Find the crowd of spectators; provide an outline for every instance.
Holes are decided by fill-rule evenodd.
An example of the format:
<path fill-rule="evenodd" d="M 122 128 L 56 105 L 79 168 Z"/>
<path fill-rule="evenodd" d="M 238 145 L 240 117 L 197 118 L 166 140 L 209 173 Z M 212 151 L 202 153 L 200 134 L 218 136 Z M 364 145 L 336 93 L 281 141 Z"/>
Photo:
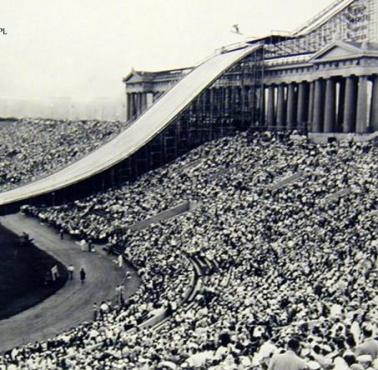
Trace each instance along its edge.
<path fill-rule="evenodd" d="M 113 307 L 95 321 L 75 328 L 47 341 L 14 349 L 0 358 L 0 368 L 15 369 L 214 369 L 293 370 L 308 369 L 343 370 L 378 369 L 377 257 L 378 253 L 378 148 L 367 143 L 341 142 L 314 144 L 304 137 L 275 136 L 270 133 L 244 133 L 205 144 L 173 163 L 145 175 L 135 182 L 61 206 L 45 208 L 26 205 L 22 211 L 74 236 L 124 246 L 124 256 L 133 263 L 142 279 L 142 285 L 138 293 L 122 306 Z M 199 207 L 180 216 L 138 231 L 132 231 L 127 227 L 184 200 L 197 201 Z M 212 267 L 202 279 L 194 305 L 178 305 L 190 283 L 193 269 L 187 258 L 200 258 Z M 168 306 L 173 316 L 158 329 L 142 327 L 141 322 L 152 313 Z"/>
<path fill-rule="evenodd" d="M 52 120 L 40 119 L 23 119 L 18 121 L 8 122 L 4 121 L 0 122 L 0 191 L 7 190 L 51 173 L 70 163 L 75 161 L 118 134 L 125 124 L 117 121 L 99 121 L 95 120 L 89 121 Z"/>

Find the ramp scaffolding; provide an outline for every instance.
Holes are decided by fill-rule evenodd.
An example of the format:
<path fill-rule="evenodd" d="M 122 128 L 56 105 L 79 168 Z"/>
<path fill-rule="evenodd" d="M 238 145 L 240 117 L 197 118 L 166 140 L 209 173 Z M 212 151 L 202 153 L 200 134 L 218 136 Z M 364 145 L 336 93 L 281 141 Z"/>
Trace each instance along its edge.
<path fill-rule="evenodd" d="M 236 103 L 225 109 L 221 108 L 223 95 L 214 93 L 216 88 L 210 89 L 227 73 L 227 80 L 232 81 L 232 69 L 260 49 L 260 45 L 250 45 L 246 44 L 235 49 L 227 50 L 217 54 L 197 67 L 157 100 L 151 107 L 114 139 L 90 154 L 56 173 L 21 187 L 0 194 L 0 206 L 4 212 L 5 204 L 18 206 L 26 202 L 59 203 L 73 197 L 77 198 L 116 184 L 120 181 L 121 169 L 126 179 L 130 179 L 170 161 L 186 151 L 214 137 L 220 137 L 244 128 L 240 118 L 230 119 L 231 110 L 239 109 L 239 114 L 247 104 L 241 104 L 241 96 L 232 91 L 227 101 Z M 223 120 L 222 116 L 216 117 L 213 112 L 212 122 L 208 121 L 205 113 L 192 124 L 190 110 L 215 111 L 215 105 L 218 110 L 223 109 L 222 114 L 231 120 Z M 256 71 L 251 70 L 252 76 L 259 76 Z M 223 89 L 223 94 L 227 94 L 228 89 Z M 244 122 L 248 121 L 245 114 Z M 75 185 L 75 192 L 71 190 Z M 218 104 L 214 105 L 215 99 Z"/>
<path fill-rule="evenodd" d="M 378 7 L 377 0 L 337 0 L 327 8 L 291 34 L 274 34 L 275 42 L 267 45 L 266 52 L 266 58 L 271 58 L 310 53 L 314 53 L 328 44 L 340 40 L 353 43 L 378 42 Z"/>
<path fill-rule="evenodd" d="M 264 59 L 263 61 L 264 50 L 260 43 L 256 51 L 236 64 L 225 73 L 197 97 L 184 113 L 181 119 L 190 122 L 190 129 L 193 130 L 199 125 L 203 127 L 204 133 L 210 139 L 214 139 L 220 135 L 223 136 L 235 131 L 236 126 L 240 130 L 246 129 L 252 124 L 261 120 L 261 111 L 263 86 L 264 74 Z M 221 131 L 217 130 L 221 126 Z M 194 136 L 192 140 L 197 140 Z"/>

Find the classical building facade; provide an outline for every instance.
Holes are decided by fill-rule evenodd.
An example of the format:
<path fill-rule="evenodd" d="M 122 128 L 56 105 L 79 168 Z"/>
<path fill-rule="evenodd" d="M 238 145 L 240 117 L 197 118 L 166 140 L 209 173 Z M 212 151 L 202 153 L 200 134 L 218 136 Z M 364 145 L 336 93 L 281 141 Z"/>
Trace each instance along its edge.
<path fill-rule="evenodd" d="M 128 84 L 127 91 L 127 99 L 126 103 L 127 109 L 127 120 L 132 120 L 138 117 L 144 111 L 150 107 L 164 92 L 168 90 L 178 81 L 193 69 L 191 68 L 187 68 L 183 69 L 177 69 L 165 71 L 153 72 L 144 72 L 132 71 L 123 81 Z"/>
<path fill-rule="evenodd" d="M 280 126 L 291 129 L 306 125 L 309 131 L 331 133 L 337 132 L 350 133 L 366 133 L 378 131 L 378 51 L 375 44 L 364 43 L 360 44 L 337 41 L 326 46 L 318 52 L 310 55 L 297 56 L 265 61 L 267 69 L 264 82 L 267 99 L 265 121 L 268 127 Z"/>
<path fill-rule="evenodd" d="M 378 0 L 338 0 L 291 35 L 272 35 L 256 40 L 248 40 L 247 43 L 260 46 L 257 51 L 244 59 L 227 71 L 197 97 L 183 115 L 192 120 L 203 119 L 213 123 L 232 118 L 242 123 L 242 127 L 250 126 L 262 129 L 291 130 L 295 129 L 323 133 L 368 133 L 378 130 Z M 125 79 L 128 113 L 128 119 L 133 120 L 153 104 L 156 98 L 167 91 L 192 70 L 187 69 L 157 72 L 131 72 Z"/>

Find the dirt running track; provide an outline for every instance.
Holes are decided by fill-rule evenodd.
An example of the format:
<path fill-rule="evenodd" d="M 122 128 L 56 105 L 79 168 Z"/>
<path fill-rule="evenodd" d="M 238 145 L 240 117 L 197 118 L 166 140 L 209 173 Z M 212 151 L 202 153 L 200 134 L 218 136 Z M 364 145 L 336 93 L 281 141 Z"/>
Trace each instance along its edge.
<path fill-rule="evenodd" d="M 0 320 L 0 353 L 13 347 L 51 337 L 80 323 L 91 320 L 93 316 L 92 308 L 94 302 L 100 302 L 114 297 L 116 285 L 123 280 L 127 269 L 131 272 L 132 278 L 125 283 L 127 296 L 133 294 L 137 289 L 140 283 L 135 271 L 129 268 L 119 269 L 113 261 L 114 257 L 109 257 L 97 248 L 96 253 L 82 252 L 79 246 L 71 239 L 66 236 L 64 240 L 60 240 L 59 235 L 52 229 L 31 218 L 18 214 L 0 217 L 0 221 L 2 225 L 17 234 L 27 232 L 38 247 L 53 256 L 67 266 L 72 263 L 75 267 L 75 279 L 66 283 L 58 292 L 37 305 L 8 319 Z M 78 273 L 82 266 L 88 274 L 85 283 L 81 285 Z"/>

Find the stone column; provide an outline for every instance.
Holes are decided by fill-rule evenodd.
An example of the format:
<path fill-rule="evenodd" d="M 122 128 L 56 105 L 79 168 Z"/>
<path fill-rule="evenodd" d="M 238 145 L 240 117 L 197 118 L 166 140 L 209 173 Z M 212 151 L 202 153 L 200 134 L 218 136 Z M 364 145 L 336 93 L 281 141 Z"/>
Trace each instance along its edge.
<path fill-rule="evenodd" d="M 331 78 L 326 80 L 325 106 L 324 127 L 324 132 L 331 133 L 335 131 L 336 121 L 336 86 L 335 81 Z"/>
<path fill-rule="evenodd" d="M 144 95 L 143 93 L 139 93 L 139 114 L 140 116 L 143 110 L 143 95 Z"/>
<path fill-rule="evenodd" d="M 151 94 L 150 92 L 146 92 L 145 94 L 146 98 L 146 109 L 149 109 L 151 105 Z"/>
<path fill-rule="evenodd" d="M 131 111 L 131 106 L 132 102 L 131 95 L 130 93 L 127 93 L 127 115 L 126 119 L 127 121 L 131 119 L 132 116 Z"/>
<path fill-rule="evenodd" d="M 307 123 L 313 123 L 313 113 L 314 101 L 315 83 L 313 82 L 311 82 L 309 88 L 309 102 L 307 116 L 308 116 L 307 121 Z"/>
<path fill-rule="evenodd" d="M 286 120 L 285 93 L 285 86 L 284 84 L 280 84 L 277 89 L 277 117 L 276 121 L 278 129 L 279 128 L 283 128 L 285 125 Z"/>
<path fill-rule="evenodd" d="M 143 93 L 142 94 L 142 112 L 146 110 L 147 108 L 147 93 L 145 92 Z"/>
<path fill-rule="evenodd" d="M 358 90 L 357 107 L 356 130 L 357 133 L 368 133 L 368 95 L 367 91 L 368 83 L 368 77 L 366 76 L 359 77 Z"/>
<path fill-rule="evenodd" d="M 137 95 L 137 108 L 138 116 L 140 116 L 142 109 L 142 93 L 139 92 Z"/>
<path fill-rule="evenodd" d="M 292 129 L 294 128 L 296 121 L 296 109 L 297 111 L 296 104 L 296 89 L 295 91 L 296 84 L 292 83 L 288 85 L 287 110 L 287 122 L 286 120 L 287 125 L 287 129 L 291 130 Z"/>
<path fill-rule="evenodd" d="M 378 75 L 374 75 L 373 78 L 372 102 L 371 109 L 371 119 L 370 124 L 372 128 L 373 132 L 378 131 Z"/>
<path fill-rule="evenodd" d="M 133 117 L 135 118 L 137 115 L 137 105 L 138 101 L 137 97 L 138 95 L 137 93 L 133 93 Z"/>
<path fill-rule="evenodd" d="M 145 93 L 143 92 L 141 93 L 140 94 L 140 113 L 141 115 L 144 109 L 144 99 Z"/>
<path fill-rule="evenodd" d="M 339 87 L 338 98 L 339 96 L 338 103 L 337 122 L 336 128 L 336 132 L 342 132 L 343 130 L 342 126 L 343 122 L 343 117 L 345 106 L 345 79 L 343 79 L 339 81 Z"/>
<path fill-rule="evenodd" d="M 135 96 L 135 105 L 136 115 L 139 116 L 140 112 L 140 93 L 136 93 Z"/>
<path fill-rule="evenodd" d="M 136 93 L 132 93 L 131 96 L 131 118 L 134 118 L 135 117 L 137 112 L 136 109 Z"/>
<path fill-rule="evenodd" d="M 132 117 L 132 106 L 133 102 L 132 95 L 130 92 L 128 95 L 128 116 L 130 120 Z"/>
<path fill-rule="evenodd" d="M 324 106 L 324 80 L 320 79 L 315 81 L 314 101 L 313 114 L 313 124 L 312 131 L 315 132 L 323 132 L 323 128 Z"/>
<path fill-rule="evenodd" d="M 153 92 L 149 92 L 148 97 L 148 101 L 147 99 L 148 105 L 148 107 L 151 107 L 154 103 L 154 101 Z"/>
<path fill-rule="evenodd" d="M 140 116 L 142 112 L 143 104 L 143 93 L 138 93 L 138 116 Z"/>
<path fill-rule="evenodd" d="M 355 77 L 351 76 L 346 78 L 345 87 L 344 113 L 343 114 L 343 133 L 350 133 L 355 131 L 356 111 L 356 81 Z"/>
<path fill-rule="evenodd" d="M 306 124 L 307 126 L 308 103 L 308 99 L 309 87 L 307 82 L 301 82 L 298 87 L 298 95 L 297 116 L 297 127 L 303 128 Z"/>
<path fill-rule="evenodd" d="M 267 111 L 267 121 L 266 121 L 268 128 L 273 127 L 275 122 L 275 87 L 272 85 L 268 87 L 268 92 Z"/>
<path fill-rule="evenodd" d="M 258 120 L 259 124 L 260 127 L 264 125 L 266 121 L 265 116 L 265 86 L 262 85 L 259 89 L 258 92 L 259 99 L 258 104 L 259 108 L 259 112 L 257 120 Z"/>

